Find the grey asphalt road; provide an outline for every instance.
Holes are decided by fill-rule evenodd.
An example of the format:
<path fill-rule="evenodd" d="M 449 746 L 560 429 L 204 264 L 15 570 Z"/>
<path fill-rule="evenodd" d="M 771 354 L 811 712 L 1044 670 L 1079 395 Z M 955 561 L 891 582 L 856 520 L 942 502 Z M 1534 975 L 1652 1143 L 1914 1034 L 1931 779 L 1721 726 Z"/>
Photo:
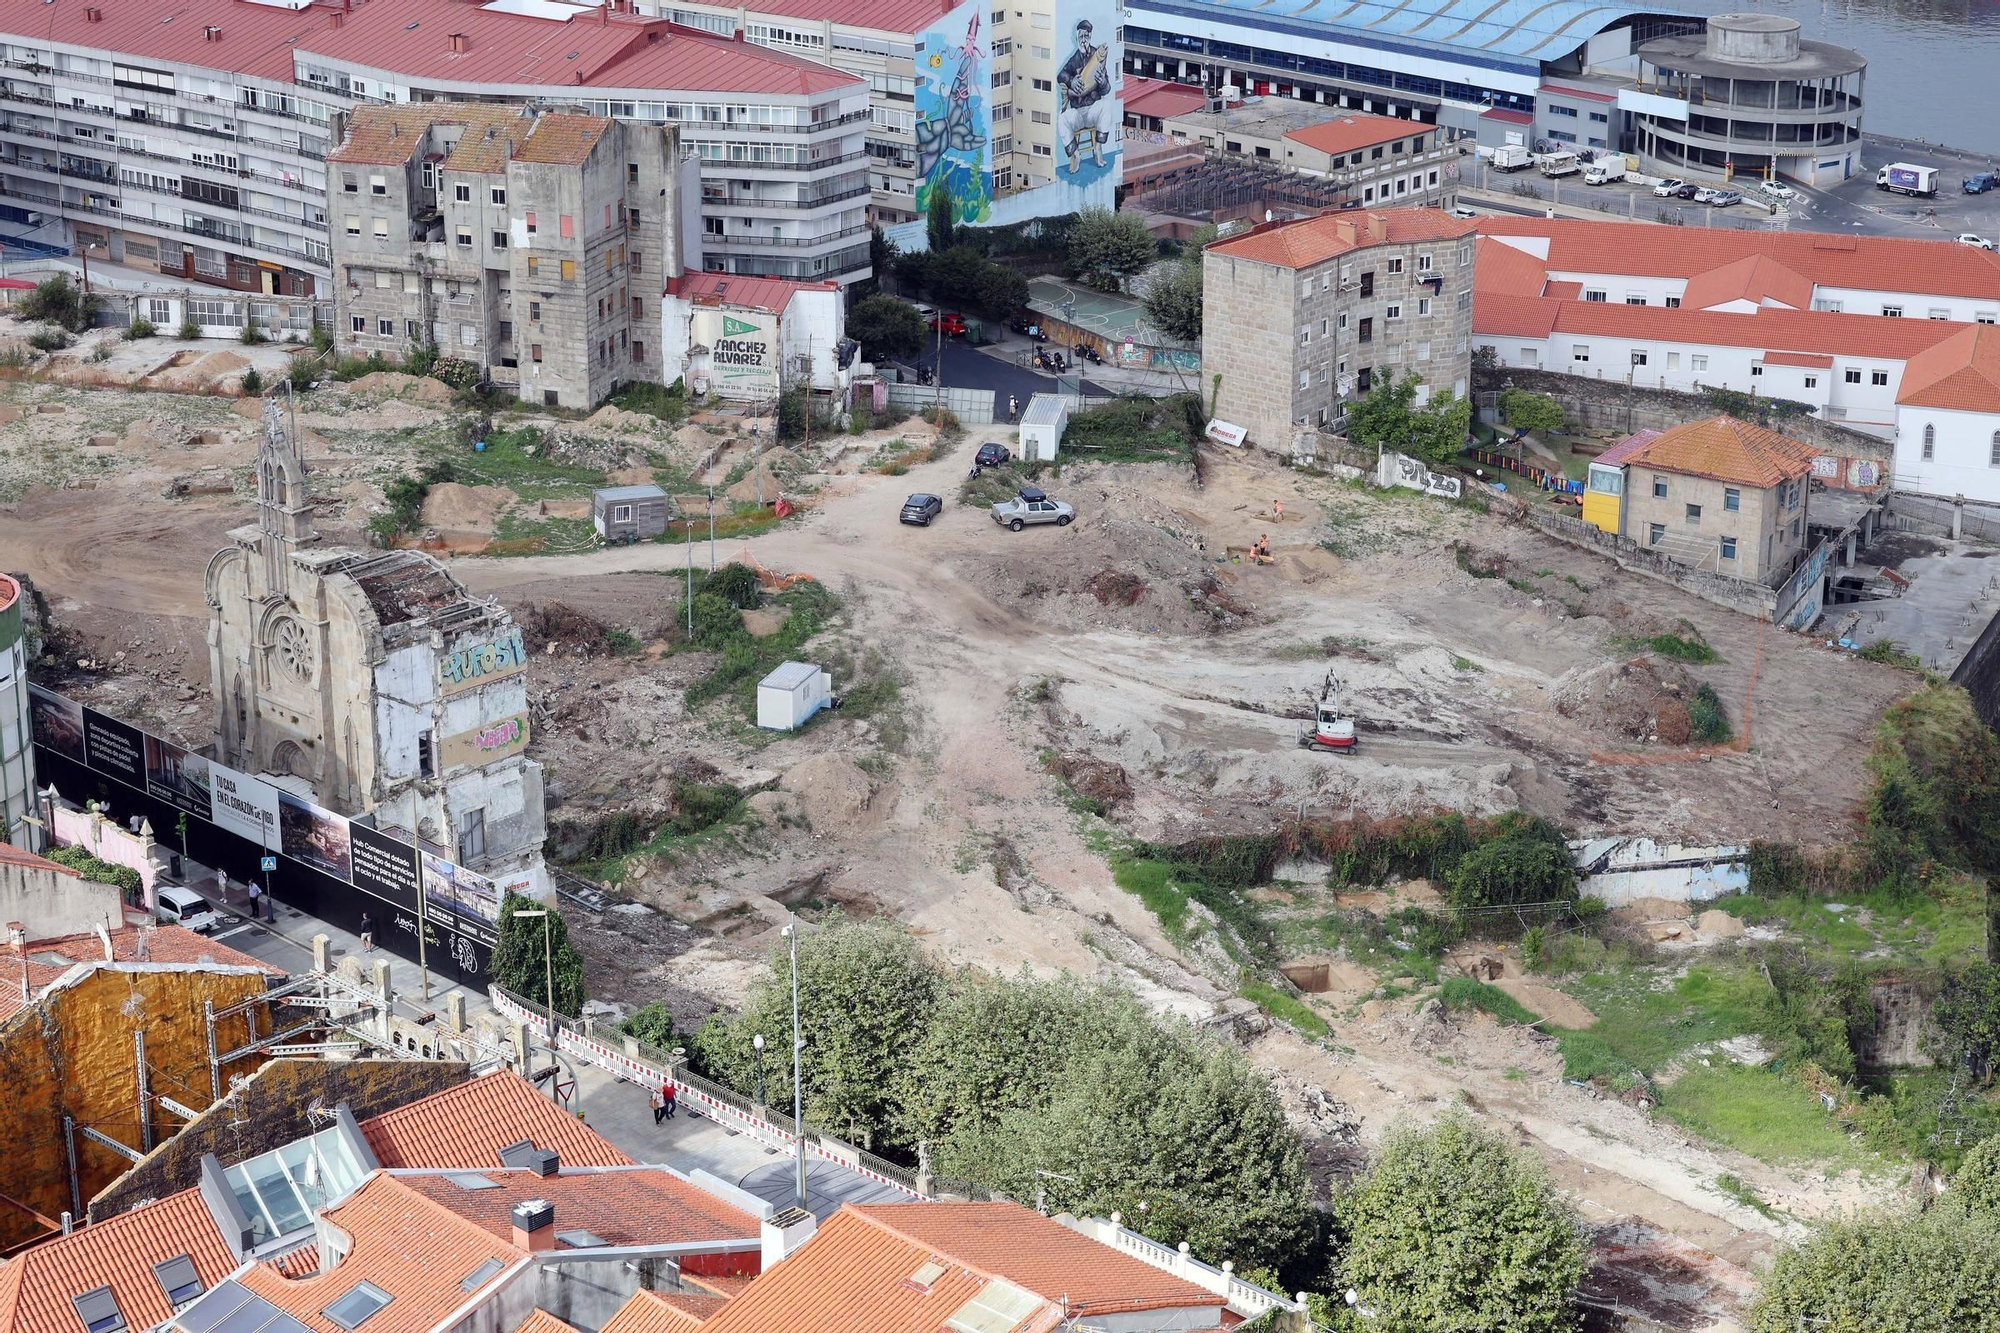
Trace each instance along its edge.
<path fill-rule="evenodd" d="M 1004 414 L 1008 395 L 1015 395 L 1023 409 L 1034 393 L 1058 391 L 1056 376 L 1024 368 L 966 345 L 963 341 L 946 338 L 943 349 L 945 383 L 950 387 L 993 389 L 997 396 L 996 411 Z M 1115 389 L 1085 381 L 1083 392 L 1112 395 Z M 931 366 L 937 356 L 934 349 L 912 364 L 921 367 Z"/>

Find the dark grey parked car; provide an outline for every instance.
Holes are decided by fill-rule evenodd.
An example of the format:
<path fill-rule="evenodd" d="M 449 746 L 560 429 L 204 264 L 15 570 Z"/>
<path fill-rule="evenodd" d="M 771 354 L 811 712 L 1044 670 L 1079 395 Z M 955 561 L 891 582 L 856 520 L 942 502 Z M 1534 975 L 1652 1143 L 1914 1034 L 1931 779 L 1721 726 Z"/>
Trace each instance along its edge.
<path fill-rule="evenodd" d="M 908 496 L 901 510 L 900 519 L 902 523 L 928 527 L 933 520 L 942 514 L 942 500 L 936 495 L 919 493 Z"/>

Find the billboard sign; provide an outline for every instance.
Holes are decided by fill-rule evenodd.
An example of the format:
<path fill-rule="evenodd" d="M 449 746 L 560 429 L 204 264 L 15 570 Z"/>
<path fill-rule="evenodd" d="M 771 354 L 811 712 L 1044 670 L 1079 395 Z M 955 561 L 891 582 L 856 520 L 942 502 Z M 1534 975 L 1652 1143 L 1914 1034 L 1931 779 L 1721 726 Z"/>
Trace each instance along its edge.
<path fill-rule="evenodd" d="M 81 764 L 86 763 L 82 707 L 75 702 L 31 683 L 28 688 L 32 738 L 34 743 Z"/>
<path fill-rule="evenodd" d="M 211 783 L 210 762 L 206 757 L 164 740 L 145 734 L 142 739 L 147 793 L 179 809 L 204 819 L 211 819 Z"/>
<path fill-rule="evenodd" d="M 117 778 L 143 791 L 146 787 L 143 768 L 143 732 L 125 723 L 86 707 L 82 711 L 87 765 L 94 770 Z"/>
<path fill-rule="evenodd" d="M 344 882 L 351 882 L 352 851 L 349 821 L 343 816 L 319 806 L 290 792 L 277 789 L 279 850 L 285 855 Z"/>
<path fill-rule="evenodd" d="M 780 333 L 777 315 L 740 308 L 729 310 L 695 307 L 690 322 L 690 342 L 710 347 L 711 380 L 719 386 L 775 392 L 779 389 L 779 355 Z"/>
<path fill-rule="evenodd" d="M 278 847 L 278 789 L 258 779 L 210 760 L 209 773 L 212 812 L 209 818 L 220 828 L 269 848 Z"/>
<path fill-rule="evenodd" d="M 383 899 L 404 912 L 415 912 L 419 893 L 419 873 L 416 849 L 371 827 L 350 821 L 348 829 L 351 842 L 351 879 L 354 886 Z"/>

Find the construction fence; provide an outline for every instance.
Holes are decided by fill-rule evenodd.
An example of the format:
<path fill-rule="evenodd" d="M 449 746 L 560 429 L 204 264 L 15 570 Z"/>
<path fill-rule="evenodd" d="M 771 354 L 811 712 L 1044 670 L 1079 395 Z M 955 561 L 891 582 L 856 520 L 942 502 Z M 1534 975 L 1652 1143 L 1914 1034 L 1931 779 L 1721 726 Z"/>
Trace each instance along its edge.
<path fill-rule="evenodd" d="M 990 425 L 996 420 L 995 400 L 997 396 L 995 390 L 889 382 L 886 386 L 888 404 L 913 412 L 926 410 L 942 402 L 943 406 L 954 414 L 962 425 Z"/>

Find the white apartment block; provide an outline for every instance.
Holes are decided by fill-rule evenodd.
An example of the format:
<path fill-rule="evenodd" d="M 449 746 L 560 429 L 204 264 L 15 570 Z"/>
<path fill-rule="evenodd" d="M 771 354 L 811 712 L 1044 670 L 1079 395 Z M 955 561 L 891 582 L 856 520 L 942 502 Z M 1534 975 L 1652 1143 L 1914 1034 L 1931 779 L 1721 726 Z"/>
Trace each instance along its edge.
<path fill-rule="evenodd" d="M 684 147 L 702 158 L 702 198 L 688 201 L 687 232 L 699 238 L 702 264 L 714 271 L 852 283 L 868 276 L 867 84 L 818 63 L 611 8 L 544 0 L 343 0 L 340 6 L 297 0 L 192 0 L 167 11 L 122 0 L 81 5 L 59 0 L 0 25 L 0 232 L 17 254 L 37 244 L 84 249 L 89 257 L 251 292 L 327 295 L 330 280 L 325 163 L 329 116 L 359 104 L 455 99 L 535 104 L 680 127 Z"/>

